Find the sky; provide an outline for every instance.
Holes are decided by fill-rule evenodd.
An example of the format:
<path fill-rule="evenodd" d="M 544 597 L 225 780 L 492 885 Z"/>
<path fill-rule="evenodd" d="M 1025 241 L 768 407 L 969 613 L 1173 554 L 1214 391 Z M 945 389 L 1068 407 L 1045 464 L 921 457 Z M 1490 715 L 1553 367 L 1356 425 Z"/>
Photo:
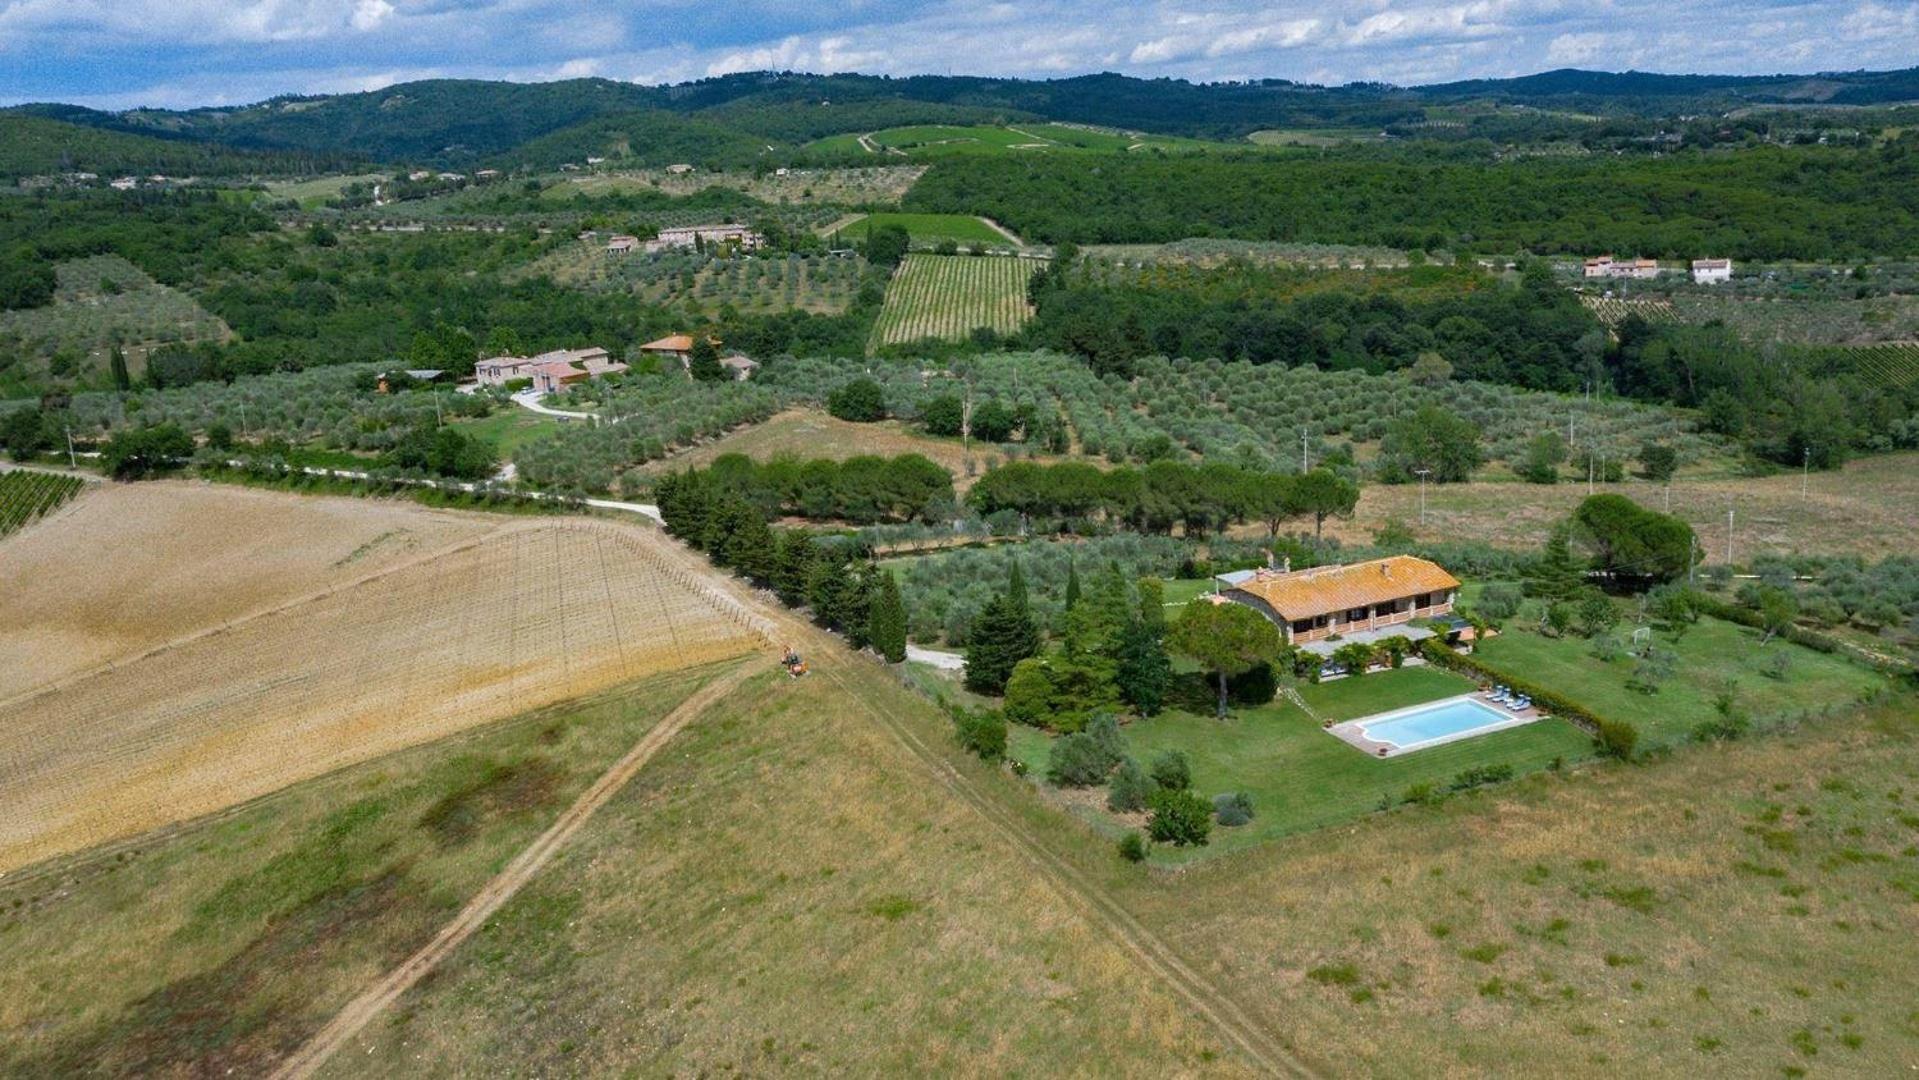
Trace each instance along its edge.
<path fill-rule="evenodd" d="M 61 101 L 106 108 L 241 104 L 280 94 L 357 92 L 420 78 L 461 77 L 540 81 L 585 75 L 658 84 L 755 69 L 1055 77 L 1100 71 L 1207 81 L 1276 77 L 1323 84 L 1375 79 L 1404 85 L 1525 74 L 1561 67 L 1738 75 L 1919 66 L 1919 0 L 1469 0 L 1379 0 L 1342 4 L 1271 0 L 1027 0 L 1022 3 L 885 0 L 810 3 L 763 0 L 646 0 L 605 4 L 582 0 L 0 0 L 0 102 Z"/>

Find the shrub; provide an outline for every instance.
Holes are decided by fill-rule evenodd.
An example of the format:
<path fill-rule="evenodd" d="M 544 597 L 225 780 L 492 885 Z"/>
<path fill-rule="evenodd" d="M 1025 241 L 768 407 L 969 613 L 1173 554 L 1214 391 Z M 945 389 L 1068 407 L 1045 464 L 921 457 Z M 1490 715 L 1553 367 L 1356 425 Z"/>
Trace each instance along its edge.
<path fill-rule="evenodd" d="M 1485 586 L 1472 606 L 1474 611 L 1482 617 L 1496 622 L 1511 618 L 1518 613 L 1523 597 L 1521 587 L 1508 583 L 1498 583 Z"/>
<path fill-rule="evenodd" d="M 1047 776 L 1057 787 L 1082 787 L 1093 786 L 1103 782 L 1113 766 L 1112 760 L 1092 735 L 1083 731 L 1062 736 L 1054 742 L 1049 756 Z"/>
<path fill-rule="evenodd" d="M 1435 785 L 1431 782 L 1420 782 L 1408 786 L 1402 796 L 1402 801 L 1407 804 L 1422 805 L 1437 801 L 1439 793 Z"/>
<path fill-rule="evenodd" d="M 1463 791 L 1482 786 L 1510 781 L 1514 775 L 1514 768 L 1509 764 L 1502 764 L 1497 765 L 1477 766 L 1464 770 L 1456 775 L 1451 782 L 1450 787 L 1452 791 Z"/>
<path fill-rule="evenodd" d="M 953 715 L 959 742 L 966 749 L 987 761 L 998 761 L 1005 757 L 1008 732 L 1006 721 L 999 713 L 991 710 L 977 710 L 955 709 Z"/>
<path fill-rule="evenodd" d="M 1152 812 L 1147 830 L 1154 841 L 1181 846 L 1200 846 L 1206 844 L 1212 825 L 1212 805 L 1189 791 L 1163 788 L 1154 792 L 1149 802 Z"/>
<path fill-rule="evenodd" d="M 884 419 L 886 415 L 883 390 L 877 382 L 866 378 L 859 378 L 845 383 L 828 396 L 828 410 L 831 415 L 842 420 L 858 422 L 871 422 Z"/>
<path fill-rule="evenodd" d="M 1055 687 L 1050 670 L 1043 659 L 1035 657 L 1019 661 L 1014 667 L 1005 687 L 1004 712 L 1008 720 L 1035 726 L 1042 726 L 1050 721 L 1054 710 Z"/>
<path fill-rule="evenodd" d="M 1106 760 L 1106 767 L 1108 771 L 1117 766 L 1126 758 L 1126 746 L 1119 730 L 1117 719 L 1111 713 L 1101 713 L 1092 717 L 1085 730 L 1095 743 Z"/>
<path fill-rule="evenodd" d="M 1124 813 L 1144 810 L 1154 787 L 1143 768 L 1133 759 L 1125 758 L 1111 777 L 1107 805 L 1110 810 Z"/>
<path fill-rule="evenodd" d="M 1146 858 L 1147 850 L 1144 837 L 1138 832 L 1129 830 L 1118 842 L 1117 846 L 1120 857 L 1131 863 L 1140 863 Z"/>
<path fill-rule="evenodd" d="M 1221 826 L 1230 827 L 1242 826 L 1251 821 L 1254 815 L 1253 805 L 1250 796 L 1242 792 L 1231 792 L 1214 796 L 1213 808 L 1216 819 Z"/>
<path fill-rule="evenodd" d="M 1163 790 L 1185 790 L 1191 787 L 1190 763 L 1184 752 L 1177 750 L 1167 750 L 1155 757 L 1150 768 L 1150 776 L 1156 787 Z"/>
<path fill-rule="evenodd" d="M 1638 736 L 1637 730 L 1632 724 L 1622 721 L 1602 719 L 1597 722 L 1595 734 L 1595 748 L 1601 755 L 1623 761 L 1630 761 L 1635 749 Z"/>

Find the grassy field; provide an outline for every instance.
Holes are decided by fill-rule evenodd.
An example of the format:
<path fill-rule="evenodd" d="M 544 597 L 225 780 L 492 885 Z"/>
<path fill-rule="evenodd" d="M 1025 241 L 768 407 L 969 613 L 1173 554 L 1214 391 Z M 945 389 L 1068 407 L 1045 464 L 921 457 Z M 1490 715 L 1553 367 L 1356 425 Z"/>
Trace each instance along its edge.
<path fill-rule="evenodd" d="M 395 754 L 291 788 L 234 812 L 0 882 L 0 1031 L 0 1075 L 262 1075 L 362 986 L 417 948 L 490 876 L 665 713 L 716 671 L 706 669 L 661 676 L 600 699 L 518 717 L 459 738 Z"/>
<path fill-rule="evenodd" d="M 834 683 L 817 675 L 797 684 L 772 675 L 743 689 L 701 720 L 596 818 L 545 874 L 496 917 L 491 928 L 341 1056 L 333 1075 L 410 1075 L 427 1059 L 448 1073 L 697 1074 L 810 1072 L 871 1075 L 984 1072 L 1006 1075 L 1237 1072 L 1213 1040 L 1105 939 L 1066 912 L 1001 838 L 935 782 Z M 883 671 L 861 665 L 851 686 L 867 701 L 917 712 L 925 709 Z"/>
<path fill-rule="evenodd" d="M 344 188 L 353 183 L 387 180 L 386 176 L 379 174 L 362 174 L 358 175 L 339 175 L 300 180 L 269 181 L 266 186 L 269 197 L 276 199 L 292 200 L 300 204 L 302 209 L 315 209 L 321 207 L 329 200 L 339 195 Z"/>
<path fill-rule="evenodd" d="M 1155 848 L 1155 862 L 1183 863 L 1240 850 L 1285 835 L 1341 823 L 1401 801 L 1410 786 L 1429 783 L 1442 790 L 1462 771 L 1475 766 L 1506 764 L 1522 775 L 1546 768 L 1556 759 L 1568 764 L 1591 756 L 1591 738 L 1561 720 L 1549 720 L 1386 759 L 1374 758 L 1325 732 L 1318 721 L 1281 699 L 1268 706 L 1236 709 L 1227 721 L 1180 709 L 1128 724 L 1123 731 L 1132 755 L 1143 764 L 1168 749 L 1186 752 L 1192 764 L 1195 790 L 1207 798 L 1233 790 L 1250 794 L 1257 814 L 1248 826 L 1215 829 L 1208 847 L 1193 849 Z M 1472 684 L 1434 668 L 1412 667 L 1300 688 L 1300 695 L 1320 718 L 1337 722 L 1468 692 Z M 1040 732 L 1022 728 L 1013 748 L 1035 776 L 1043 775 L 1051 740 Z M 1111 829 L 1122 821 L 1104 810 L 1104 788 L 1061 796 L 1075 810 Z"/>
<path fill-rule="evenodd" d="M 467 435 L 488 442 L 495 448 L 497 458 L 508 461 L 520 446 L 550 434 L 561 426 L 561 421 L 553 417 L 535 413 L 517 406 L 504 406 L 489 416 L 474 420 L 456 422 L 453 426 Z"/>
<path fill-rule="evenodd" d="M 780 413 L 759 424 L 739 429 L 720 438 L 643 466 L 641 472 L 651 475 L 709 465 L 716 457 L 737 452 L 762 462 L 782 457 L 835 459 L 863 455 L 896 456 L 909 453 L 921 454 L 952 471 L 956 486 L 963 489 L 973 480 L 966 467 L 967 456 L 960 440 L 930 437 L 899 421 L 856 423 L 839 420 L 815 409 L 795 408 Z M 985 472 L 988 454 L 976 451 L 974 472 Z"/>
<path fill-rule="evenodd" d="M 1919 454 L 1907 452 L 1857 459 L 1836 472 L 1811 473 L 1802 498 L 1800 474 L 1790 472 L 1770 477 L 1752 478 L 1684 474 L 1672 485 L 1669 511 L 1694 527 L 1709 563 L 1725 561 L 1728 504 L 1734 508 L 1734 561 L 1742 564 L 1760 555 L 1817 552 L 1878 558 L 1912 552 L 1912 537 L 1919 534 Z M 1430 485 L 1426 495 L 1426 523 L 1421 526 L 1419 485 L 1365 485 L 1354 519 L 1329 519 L 1327 532 L 1349 539 L 1364 539 L 1390 520 L 1405 524 L 1423 539 L 1479 539 L 1502 546 L 1536 547 L 1544 542 L 1553 524 L 1565 518 L 1588 493 L 1584 482 L 1541 485 L 1502 481 L 1482 481 L 1465 484 Z M 1666 492 L 1659 484 L 1639 482 L 1598 486 L 1597 490 L 1624 493 L 1656 511 L 1668 508 Z"/>
<path fill-rule="evenodd" d="M 1040 264 L 1038 260 L 993 256 L 950 256 L 909 254 L 888 286 L 884 303 L 873 327 L 873 345 L 906 344 L 926 338 L 961 340 L 975 328 L 990 328 L 1002 334 L 1013 334 L 1032 316 L 1026 293 L 1027 283 Z"/>
<path fill-rule="evenodd" d="M 904 227 L 915 244 L 929 244 L 944 240 L 951 240 L 963 246 L 978 242 L 997 249 L 1011 246 L 1011 240 L 977 217 L 955 214 L 882 212 L 867 215 L 841 228 L 842 237 L 849 241 L 863 238 L 867 229 L 894 226 Z"/>
<path fill-rule="evenodd" d="M 1580 768 L 1290 839 L 1171 875 L 1141 873 L 1106 855 L 1094 870 L 1121 900 L 1324 1072 L 1341 1075 L 1886 1076 L 1907 1074 L 1919 1059 L 1919 972 L 1909 948 L 1919 887 L 1919 816 L 1911 803 L 1919 762 L 1919 722 L 1910 697 L 1871 714 L 1810 724 L 1797 731 L 1639 766 Z"/>
<path fill-rule="evenodd" d="M 1762 646 L 1756 630 L 1705 617 L 1675 641 L 1666 633 L 1654 633 L 1655 643 L 1677 654 L 1676 672 L 1650 695 L 1626 687 L 1637 662 L 1627 656 L 1607 663 L 1591 655 L 1590 642 L 1575 635 L 1557 639 L 1517 627 L 1524 617 L 1511 620 L 1514 628 L 1483 643 L 1478 658 L 1486 664 L 1521 679 L 1569 695 L 1603 717 L 1631 722 L 1640 729 L 1642 746 L 1669 745 L 1684 741 L 1694 725 L 1713 716 L 1713 697 L 1728 687 L 1760 728 L 1824 710 L 1850 707 L 1861 694 L 1888 687 L 1887 679 L 1848 661 L 1776 639 Z M 1781 653 L 1790 656 L 1790 667 L 1782 679 L 1768 676 L 1765 666 Z"/>

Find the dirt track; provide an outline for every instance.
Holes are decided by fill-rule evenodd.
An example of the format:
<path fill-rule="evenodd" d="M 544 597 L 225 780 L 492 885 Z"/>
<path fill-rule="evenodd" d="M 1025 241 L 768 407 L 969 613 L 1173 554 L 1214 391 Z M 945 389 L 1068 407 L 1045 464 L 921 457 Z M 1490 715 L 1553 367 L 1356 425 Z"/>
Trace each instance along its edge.
<path fill-rule="evenodd" d="M 441 963 L 538 874 L 560 847 L 594 816 L 681 729 L 767 664 L 762 661 L 739 665 L 697 691 L 656 724 L 634 747 L 591 785 L 558 819 L 481 889 L 429 943 L 346 1005 L 329 1023 L 283 1063 L 274 1075 L 278 1078 L 308 1078 L 376 1016 Z"/>

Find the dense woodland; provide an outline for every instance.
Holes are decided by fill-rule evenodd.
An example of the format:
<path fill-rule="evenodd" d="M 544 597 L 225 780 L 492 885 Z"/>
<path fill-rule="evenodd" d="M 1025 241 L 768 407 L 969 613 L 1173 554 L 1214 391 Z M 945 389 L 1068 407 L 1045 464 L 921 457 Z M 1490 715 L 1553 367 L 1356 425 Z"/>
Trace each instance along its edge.
<path fill-rule="evenodd" d="M 1089 243 L 1168 241 L 1195 236 L 1328 244 L 1378 244 L 1411 249 L 1637 254 L 1658 257 L 1730 256 L 1743 259 L 1844 259 L 1919 251 L 1919 131 L 1875 149 L 1761 148 L 1736 152 L 1684 152 L 1656 158 L 1536 158 L 1505 162 L 1436 162 L 1418 154 L 1368 150 L 1167 158 L 1147 154 L 1095 159 L 974 157 L 939 161 L 908 195 L 904 205 L 918 211 L 983 213 L 1038 241 Z"/>

